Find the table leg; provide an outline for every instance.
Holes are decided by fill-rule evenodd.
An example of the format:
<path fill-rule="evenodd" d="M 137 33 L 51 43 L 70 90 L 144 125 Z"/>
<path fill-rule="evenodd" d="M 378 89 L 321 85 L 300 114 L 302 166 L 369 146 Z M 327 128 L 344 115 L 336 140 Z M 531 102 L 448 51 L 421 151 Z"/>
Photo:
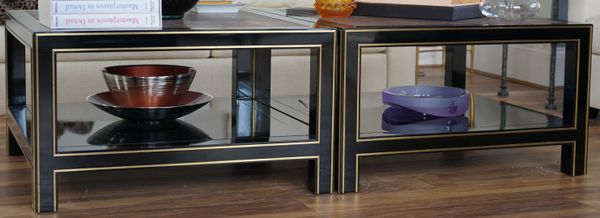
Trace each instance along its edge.
<path fill-rule="evenodd" d="M 587 136 L 588 128 L 587 124 L 588 100 L 587 86 L 588 82 L 588 67 L 578 67 L 580 63 L 579 57 L 585 60 L 586 57 L 589 62 L 588 49 L 578 47 L 577 43 L 566 43 L 565 52 L 566 50 L 565 67 L 565 74 L 563 123 L 566 125 L 576 125 L 577 131 L 575 134 L 576 140 L 574 144 L 567 144 L 562 146 L 561 159 L 561 171 L 568 175 L 573 176 L 585 175 L 587 172 L 588 138 Z M 590 63 L 581 61 L 581 63 Z"/>
<path fill-rule="evenodd" d="M 36 37 L 33 42 L 35 46 L 33 49 L 32 61 L 33 65 L 32 69 L 33 93 L 33 106 L 32 110 L 33 118 L 33 134 L 35 139 L 34 146 L 34 154 L 35 158 L 33 170 L 34 172 L 34 205 L 37 212 L 55 212 L 58 208 L 54 171 L 60 164 L 58 159 L 54 157 L 55 142 L 54 119 L 55 110 L 54 105 L 56 100 L 55 91 L 56 83 L 54 73 L 54 59 L 52 51 L 54 43 L 52 37 Z"/>
<path fill-rule="evenodd" d="M 445 66 L 445 75 L 444 73 L 445 86 L 449 86 L 461 88 L 466 88 L 466 73 L 467 69 L 466 65 L 467 61 L 467 45 L 446 45 Z"/>
<path fill-rule="evenodd" d="M 25 78 L 26 70 L 25 46 L 7 30 L 5 30 L 6 60 L 5 96 L 7 102 L 6 113 L 10 113 L 10 107 L 15 106 L 22 106 L 26 104 L 26 94 L 25 89 L 26 76 Z M 6 129 L 6 139 L 7 153 L 12 156 L 18 156 L 23 154 L 7 124 Z M 27 128 L 25 126 L 21 128 Z"/>

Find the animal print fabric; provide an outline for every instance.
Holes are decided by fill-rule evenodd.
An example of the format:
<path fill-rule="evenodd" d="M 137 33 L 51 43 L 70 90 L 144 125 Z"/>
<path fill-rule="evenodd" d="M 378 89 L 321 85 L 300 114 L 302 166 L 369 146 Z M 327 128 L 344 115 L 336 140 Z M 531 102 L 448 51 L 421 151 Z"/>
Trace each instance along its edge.
<path fill-rule="evenodd" d="M 4 14 L 6 10 L 33 10 L 37 9 L 37 0 L 0 0 L 0 24 L 4 24 L 5 15 L 6 14 Z"/>

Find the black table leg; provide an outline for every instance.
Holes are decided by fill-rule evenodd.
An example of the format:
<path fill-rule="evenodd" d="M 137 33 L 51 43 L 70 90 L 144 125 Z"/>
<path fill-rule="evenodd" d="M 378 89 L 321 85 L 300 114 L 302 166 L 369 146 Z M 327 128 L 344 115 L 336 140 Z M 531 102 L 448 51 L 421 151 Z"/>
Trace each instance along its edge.
<path fill-rule="evenodd" d="M 466 65 L 467 59 L 467 45 L 448 45 L 446 46 L 445 75 L 445 86 L 449 86 L 461 88 L 466 88 L 466 73 L 467 69 Z"/>
<path fill-rule="evenodd" d="M 565 76 L 564 101 L 563 124 L 577 127 L 577 132 L 575 134 L 576 141 L 573 143 L 562 145 L 561 166 L 561 171 L 568 175 L 572 176 L 585 175 L 587 172 L 587 151 L 588 141 L 587 134 L 588 128 L 587 124 L 588 100 L 587 83 L 589 80 L 587 67 L 578 67 L 580 59 L 577 57 L 592 58 L 587 56 L 589 50 L 583 46 L 579 49 L 577 43 L 566 43 Z M 582 84 L 577 85 L 578 81 Z M 582 63 L 590 63 L 584 61 Z"/>
<path fill-rule="evenodd" d="M 25 88 L 26 78 L 26 69 L 25 46 L 7 30 L 5 30 L 6 42 L 5 41 L 6 49 L 6 65 L 7 69 L 5 81 L 7 85 L 4 87 L 6 88 L 5 92 L 7 104 L 6 113 L 11 113 L 10 107 L 15 106 L 22 106 L 26 104 L 26 92 Z M 6 123 L 6 139 L 7 153 L 12 156 L 18 156 L 23 154 L 17 142 Z M 26 126 L 21 126 L 21 128 L 26 128 Z"/>

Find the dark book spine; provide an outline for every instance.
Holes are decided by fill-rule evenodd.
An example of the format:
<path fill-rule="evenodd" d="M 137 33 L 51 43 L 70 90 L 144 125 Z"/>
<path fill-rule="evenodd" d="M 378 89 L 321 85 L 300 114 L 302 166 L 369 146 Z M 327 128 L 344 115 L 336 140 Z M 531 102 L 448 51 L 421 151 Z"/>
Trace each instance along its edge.
<path fill-rule="evenodd" d="M 399 18 L 425 19 L 438 20 L 450 20 L 448 21 L 460 20 L 483 17 L 479 9 L 478 4 L 448 7 L 440 6 L 409 5 L 399 4 L 362 3 L 361 2 L 357 2 L 357 8 L 352 15 L 363 16 L 392 17 Z"/>

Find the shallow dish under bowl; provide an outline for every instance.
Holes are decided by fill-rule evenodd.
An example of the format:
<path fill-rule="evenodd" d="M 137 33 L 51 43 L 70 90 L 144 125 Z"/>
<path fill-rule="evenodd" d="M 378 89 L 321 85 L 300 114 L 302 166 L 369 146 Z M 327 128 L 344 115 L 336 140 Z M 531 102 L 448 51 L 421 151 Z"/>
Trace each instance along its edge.
<path fill-rule="evenodd" d="M 402 86 L 400 87 L 394 87 L 383 90 L 382 97 L 384 103 L 396 107 L 407 108 L 411 110 L 430 115 L 441 117 L 454 117 L 462 115 L 469 109 L 470 101 L 470 94 L 466 90 L 458 88 L 452 87 L 424 86 Z"/>
<path fill-rule="evenodd" d="M 154 121 L 173 120 L 191 113 L 201 108 L 210 102 L 213 98 L 212 96 L 204 93 L 190 91 L 178 97 L 177 102 L 177 106 L 159 107 L 146 107 L 142 108 L 138 107 L 129 107 L 119 106 L 110 92 L 104 92 L 95 94 L 87 97 L 87 101 L 98 108 L 112 115 L 126 120 L 143 121 Z"/>

